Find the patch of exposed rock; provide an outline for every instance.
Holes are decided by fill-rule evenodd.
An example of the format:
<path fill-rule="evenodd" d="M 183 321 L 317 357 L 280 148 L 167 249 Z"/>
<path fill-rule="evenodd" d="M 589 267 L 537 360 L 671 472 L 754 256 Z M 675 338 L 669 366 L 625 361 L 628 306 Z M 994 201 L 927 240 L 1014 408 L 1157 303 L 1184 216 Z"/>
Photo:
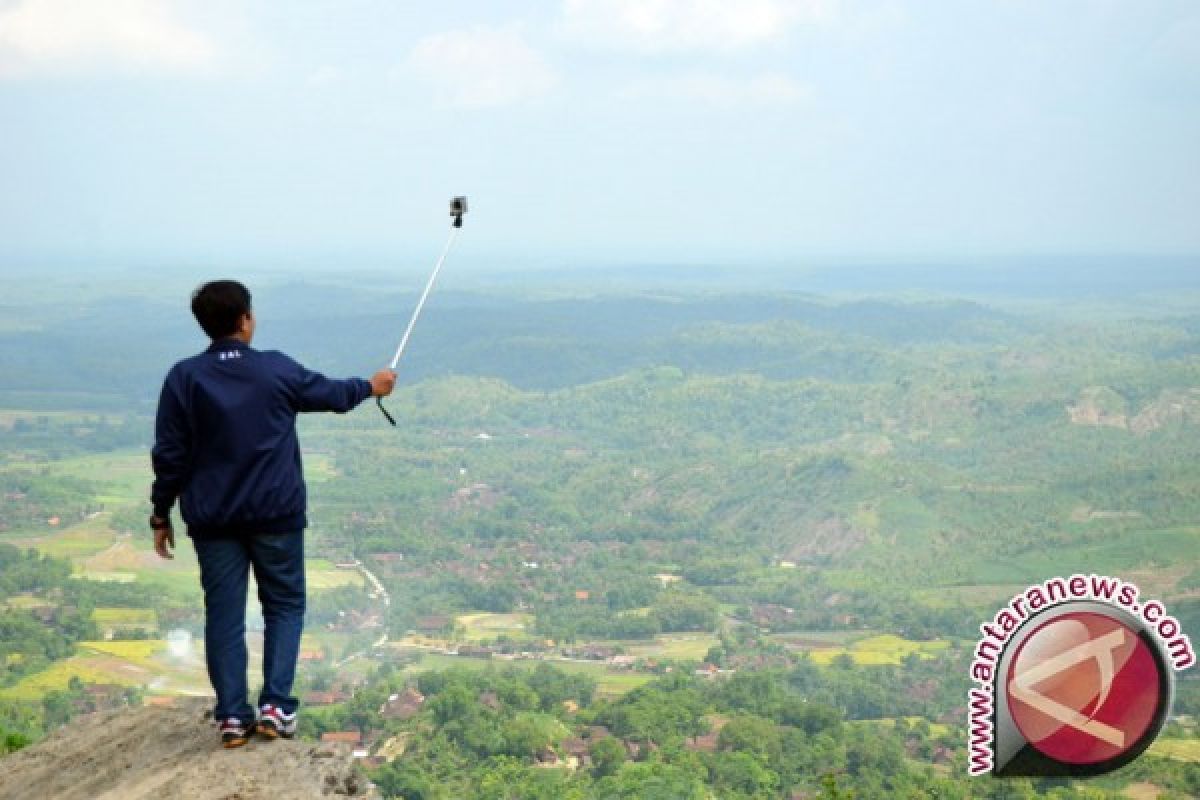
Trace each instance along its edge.
<path fill-rule="evenodd" d="M 1129 430 L 1137 434 L 1145 434 L 1173 424 L 1200 424 L 1200 389 L 1194 388 L 1183 390 L 1163 390 L 1155 400 L 1148 403 L 1135 413 L 1129 413 L 1125 399 L 1109 387 L 1090 387 L 1081 391 L 1076 403 L 1066 408 L 1071 424 L 1101 427 L 1112 427 Z"/>
<path fill-rule="evenodd" d="M 0 800 L 163 800 L 168 797 L 195 800 L 327 800 L 331 798 L 380 798 L 377 789 L 358 771 L 347 748 L 298 740 L 254 740 L 240 749 L 222 750 L 214 723 L 205 717 L 209 701 L 190 701 L 174 707 L 129 708 L 81 716 L 40 743 L 0 759 Z"/>

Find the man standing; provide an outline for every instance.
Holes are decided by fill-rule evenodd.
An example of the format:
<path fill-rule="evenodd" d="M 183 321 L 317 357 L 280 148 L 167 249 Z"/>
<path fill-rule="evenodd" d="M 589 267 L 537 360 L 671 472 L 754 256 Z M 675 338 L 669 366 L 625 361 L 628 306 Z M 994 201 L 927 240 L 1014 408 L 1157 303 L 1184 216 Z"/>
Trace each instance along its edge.
<path fill-rule="evenodd" d="M 155 549 L 162 558 L 172 558 L 175 541 L 169 513 L 177 497 L 198 557 L 205 600 L 205 643 L 208 674 L 217 698 L 214 712 L 225 748 L 242 746 L 254 730 L 270 738 L 295 734 L 297 700 L 292 691 L 305 608 L 303 529 L 306 525 L 306 495 L 295 423 L 298 412 L 349 411 L 369 396 L 388 396 L 397 380 L 393 371 L 382 369 L 370 379 L 331 380 L 308 370 L 281 352 L 251 349 L 255 326 L 250 293 L 238 282 L 225 280 L 204 284 L 192 295 L 191 312 L 213 343 L 205 352 L 177 363 L 168 373 L 159 400 L 152 460 L 155 477 L 151 493 Z M 248 702 L 245 620 L 248 569 L 253 567 L 264 620 L 263 683 L 256 710 Z"/>

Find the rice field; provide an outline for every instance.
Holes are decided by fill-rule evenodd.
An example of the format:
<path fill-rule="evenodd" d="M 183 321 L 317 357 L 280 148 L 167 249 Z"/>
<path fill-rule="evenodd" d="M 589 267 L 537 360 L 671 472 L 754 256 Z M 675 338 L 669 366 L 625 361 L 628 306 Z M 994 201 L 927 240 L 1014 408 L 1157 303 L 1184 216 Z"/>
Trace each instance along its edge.
<path fill-rule="evenodd" d="M 155 640 L 132 640 L 88 641 L 80 642 L 81 649 L 94 653 L 113 656 L 141 667 L 156 670 L 159 666 L 154 657 L 166 649 L 166 641 L 159 639 Z"/>
<path fill-rule="evenodd" d="M 828 665 L 841 654 L 849 655 L 857 665 L 898 665 L 911 655 L 916 655 L 921 658 L 933 658 L 950 647 L 950 642 L 945 640 L 921 641 L 908 640 L 892 634 L 881 634 L 856 641 L 847 646 L 822 648 L 809 651 L 811 659 L 817 664 Z"/>
<path fill-rule="evenodd" d="M 365 578 L 359 570 L 339 569 L 327 559 L 306 559 L 306 579 L 308 590 L 321 590 L 339 588 L 345 586 L 356 586 L 361 587 L 365 585 Z"/>
<path fill-rule="evenodd" d="M 39 701 L 47 692 L 66 689 L 72 677 L 77 677 L 85 683 L 112 683 L 130 686 L 144 686 L 154 678 L 151 670 L 111 655 L 95 653 L 81 653 L 64 660 L 55 662 L 42 671 L 25 677 L 13 686 L 0 689 L 0 699 L 7 699 L 27 701 Z"/>

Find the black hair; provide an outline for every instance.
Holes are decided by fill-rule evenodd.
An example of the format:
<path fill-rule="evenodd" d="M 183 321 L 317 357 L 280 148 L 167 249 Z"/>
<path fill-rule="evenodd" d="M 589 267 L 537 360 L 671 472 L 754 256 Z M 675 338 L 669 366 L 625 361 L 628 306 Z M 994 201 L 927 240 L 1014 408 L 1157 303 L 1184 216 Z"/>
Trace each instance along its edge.
<path fill-rule="evenodd" d="M 230 280 L 219 280 L 206 283 L 196 289 L 192 296 L 191 310 L 200 326 L 209 337 L 214 340 L 230 336 L 238 332 L 242 317 L 251 311 L 251 294 L 241 282 Z"/>

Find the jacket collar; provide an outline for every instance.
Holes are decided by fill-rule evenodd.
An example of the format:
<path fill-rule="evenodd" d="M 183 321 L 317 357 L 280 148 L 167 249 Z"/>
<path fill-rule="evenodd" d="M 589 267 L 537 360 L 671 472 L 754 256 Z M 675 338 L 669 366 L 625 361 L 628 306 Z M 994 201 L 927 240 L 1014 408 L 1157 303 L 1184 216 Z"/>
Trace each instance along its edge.
<path fill-rule="evenodd" d="M 214 340 L 205 352 L 210 353 L 219 351 L 240 350 L 247 350 L 251 349 L 249 345 L 236 337 L 222 337 L 222 338 Z"/>

